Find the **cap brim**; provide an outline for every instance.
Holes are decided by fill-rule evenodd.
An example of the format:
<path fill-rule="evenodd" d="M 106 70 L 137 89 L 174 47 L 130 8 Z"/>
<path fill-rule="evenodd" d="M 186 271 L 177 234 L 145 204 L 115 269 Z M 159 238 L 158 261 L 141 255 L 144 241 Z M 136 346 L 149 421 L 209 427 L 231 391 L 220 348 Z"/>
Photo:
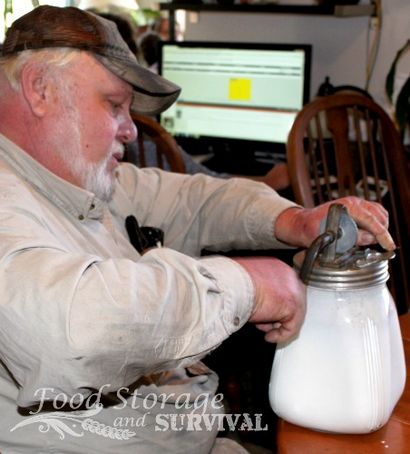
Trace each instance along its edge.
<path fill-rule="evenodd" d="M 156 115 L 165 110 L 174 103 L 180 94 L 181 88 L 175 84 L 141 66 L 136 62 L 110 59 L 98 54 L 94 54 L 95 58 L 116 75 L 132 85 L 134 89 L 134 98 L 131 106 L 131 110 L 137 113 L 148 115 Z"/>

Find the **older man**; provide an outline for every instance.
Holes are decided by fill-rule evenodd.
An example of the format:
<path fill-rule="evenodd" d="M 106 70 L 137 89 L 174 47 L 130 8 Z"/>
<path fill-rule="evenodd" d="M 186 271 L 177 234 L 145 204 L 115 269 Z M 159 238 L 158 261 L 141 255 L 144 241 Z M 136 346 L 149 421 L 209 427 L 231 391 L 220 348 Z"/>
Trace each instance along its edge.
<path fill-rule="evenodd" d="M 77 9 L 42 6 L 16 21 L 6 36 L 0 67 L 0 248 L 0 449 L 2 453 L 188 453 L 229 452 L 225 441 L 215 443 L 222 398 L 216 394 L 217 377 L 198 361 L 249 320 L 263 330 L 267 341 L 280 342 L 295 336 L 303 320 L 305 305 L 304 288 L 291 268 L 273 258 L 198 258 L 201 249 L 266 248 L 308 245 L 316 235 L 327 206 L 305 211 L 262 184 L 240 179 L 221 180 L 201 175 L 185 176 L 120 163 L 125 143 L 135 140 L 136 131 L 129 115 L 130 108 L 151 115 L 169 106 L 178 95 L 178 87 L 140 67 L 111 22 Z M 359 239 L 363 245 L 378 240 L 387 250 L 395 247 L 387 231 L 388 215 L 379 205 L 348 197 L 342 200 L 362 228 Z M 153 248 L 141 256 L 130 244 L 124 223 L 132 215 L 142 224 L 159 227 L 165 231 L 165 248 Z"/>

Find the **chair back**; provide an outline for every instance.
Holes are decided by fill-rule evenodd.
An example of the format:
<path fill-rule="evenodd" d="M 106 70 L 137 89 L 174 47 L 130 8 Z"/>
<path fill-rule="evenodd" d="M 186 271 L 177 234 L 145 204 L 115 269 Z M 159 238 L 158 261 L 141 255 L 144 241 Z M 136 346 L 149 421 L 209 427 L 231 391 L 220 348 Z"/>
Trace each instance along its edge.
<path fill-rule="evenodd" d="M 410 266 L 410 202 L 409 163 L 398 132 L 385 111 L 370 98 L 358 94 L 336 94 L 318 98 L 307 104 L 297 116 L 289 134 L 287 146 L 287 160 L 291 185 L 297 202 L 306 207 L 311 207 L 344 196 L 353 195 L 381 203 L 390 213 L 390 224 L 389 229 L 398 247 L 397 256 L 391 263 L 389 286 L 400 312 L 408 312 L 410 305 L 410 292 L 409 277 L 406 268 Z"/>
<path fill-rule="evenodd" d="M 141 167 L 153 166 L 179 173 L 185 173 L 185 164 L 179 147 L 174 138 L 153 118 L 138 114 L 132 113 L 131 115 L 138 131 L 137 141 L 130 145 L 125 157 L 126 161 L 136 164 Z"/>

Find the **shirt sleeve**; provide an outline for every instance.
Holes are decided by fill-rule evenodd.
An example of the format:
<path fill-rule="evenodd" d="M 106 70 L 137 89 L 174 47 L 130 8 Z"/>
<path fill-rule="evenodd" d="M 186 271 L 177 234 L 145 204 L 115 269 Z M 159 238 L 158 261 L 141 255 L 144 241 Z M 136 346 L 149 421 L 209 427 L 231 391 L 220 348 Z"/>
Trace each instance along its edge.
<path fill-rule="evenodd" d="M 131 200 L 137 218 L 142 225 L 149 225 L 162 228 L 165 233 L 165 244 L 189 255 L 199 255 L 201 250 L 224 251 L 239 249 L 257 250 L 289 247 L 275 238 L 274 233 L 276 218 L 286 209 L 297 205 L 282 197 L 275 191 L 263 183 L 243 178 L 220 179 L 201 174 L 191 175 L 174 174 L 156 169 L 139 169 L 124 165 L 119 176 L 121 189 L 126 191 Z"/>
<path fill-rule="evenodd" d="M 27 197 L 17 206 L 0 209 L 0 295 L 0 343 L 1 359 L 19 386 L 18 405 L 31 406 L 37 399 L 39 390 L 47 388 L 49 396 L 81 394 L 85 396 L 102 387 L 107 392 L 132 384 L 140 377 L 155 372 L 190 365 L 208 353 L 247 321 L 252 309 L 254 296 L 252 283 L 246 272 L 235 262 L 223 257 L 211 257 L 198 260 L 168 248 L 153 249 L 137 260 L 116 257 L 108 258 L 67 247 L 63 239 L 59 240 L 34 200 Z M 67 230 L 66 237 L 79 234 Z M 70 222 L 64 221 L 63 225 L 66 229 Z"/>
<path fill-rule="evenodd" d="M 95 253 L 87 242 L 101 245 L 101 252 L 106 250 L 96 228 L 84 239 L 85 227 L 78 219 L 40 202 L 41 197 L 19 185 L 2 196 L 0 207 L 0 342 L 1 360 L 19 387 L 18 404 L 26 407 L 34 403 L 39 389 L 48 387 L 50 396 L 61 394 L 71 396 L 80 393 L 85 396 L 102 387 L 108 392 L 131 384 L 144 375 L 169 369 L 191 365 L 212 350 L 247 321 L 253 308 L 254 290 L 250 277 L 236 262 L 224 257 L 193 258 L 204 247 L 226 248 L 245 247 L 253 248 L 280 245 L 273 236 L 274 222 L 280 212 L 293 204 L 282 199 L 273 191 L 261 184 L 238 179 L 229 182 L 200 175 L 192 177 L 167 173 L 156 170 L 140 170 L 128 164 L 121 173 L 117 197 L 126 196 L 140 223 L 164 228 L 167 247 L 152 250 L 141 257 L 131 258 L 115 253 Z"/>

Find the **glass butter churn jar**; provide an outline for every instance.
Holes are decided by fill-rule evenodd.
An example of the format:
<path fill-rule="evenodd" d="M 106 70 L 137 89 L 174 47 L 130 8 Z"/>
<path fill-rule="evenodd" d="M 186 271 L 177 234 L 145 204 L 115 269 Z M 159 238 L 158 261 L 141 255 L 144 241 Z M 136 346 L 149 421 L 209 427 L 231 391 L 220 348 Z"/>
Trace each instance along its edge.
<path fill-rule="evenodd" d="M 277 346 L 269 386 L 269 398 L 272 409 L 278 416 L 291 423 L 317 430 L 339 433 L 367 433 L 377 430 L 387 422 L 404 389 L 406 374 L 402 339 L 395 305 L 386 285 L 388 278 L 388 260 L 395 253 L 356 248 L 357 227 L 342 205 L 335 204 L 330 207 L 323 234 L 319 236 L 308 250 L 295 255 L 294 263 L 307 287 L 307 309 L 305 319 L 298 335 L 291 340 Z"/>

